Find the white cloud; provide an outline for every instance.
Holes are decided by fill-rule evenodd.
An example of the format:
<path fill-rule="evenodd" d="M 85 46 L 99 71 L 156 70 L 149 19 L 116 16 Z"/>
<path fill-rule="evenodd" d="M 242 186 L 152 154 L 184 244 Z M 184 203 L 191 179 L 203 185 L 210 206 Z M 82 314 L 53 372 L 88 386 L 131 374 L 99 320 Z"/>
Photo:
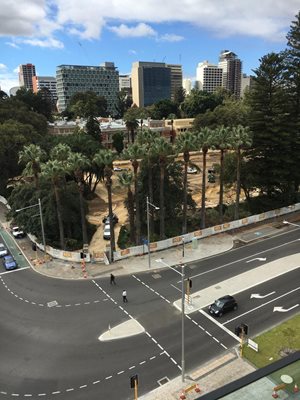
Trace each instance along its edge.
<path fill-rule="evenodd" d="M 299 0 L 233 0 L 225 2 L 221 0 L 208 1 L 204 0 L 145 0 L 138 2 L 134 0 L 111 0 L 108 5 L 107 0 L 75 0 L 21 0 L 1 0 L 0 27 L 0 36 L 26 37 L 36 44 L 35 40 L 40 41 L 40 46 L 47 42 L 41 38 L 50 38 L 48 43 L 57 48 L 61 48 L 59 42 L 54 43 L 55 32 L 60 29 L 68 33 L 77 35 L 85 39 L 98 39 L 105 25 L 111 25 L 110 29 L 121 37 L 135 37 L 150 36 L 155 37 L 156 33 L 150 24 L 157 24 L 166 22 L 177 23 L 183 22 L 207 29 L 219 36 L 224 37 L 231 35 L 245 35 L 259 37 L 270 40 L 278 40 L 283 39 L 292 19 L 299 10 Z M 161 38 L 176 39 L 176 35 L 165 34 L 160 32 Z"/>
<path fill-rule="evenodd" d="M 49 37 L 51 38 L 43 39 L 21 39 L 20 42 L 33 46 L 37 47 L 48 48 L 53 48 L 62 49 L 64 46 L 62 42 L 53 38 Z"/>
<path fill-rule="evenodd" d="M 0 67 L 0 84 L 1 90 L 2 90 L 8 94 L 9 94 L 9 91 L 12 87 L 19 86 L 19 82 L 17 72 L 18 72 L 18 68 L 17 68 L 13 71 L 8 71 L 7 67 L 3 64 L 0 64 L 3 67 Z"/>
<path fill-rule="evenodd" d="M 17 48 L 20 48 L 16 43 L 12 42 L 5 42 L 5 44 L 11 47 L 19 49 Z"/>
<path fill-rule="evenodd" d="M 122 24 L 119 26 L 113 26 L 109 28 L 110 30 L 114 32 L 120 37 L 139 37 L 156 36 L 157 34 L 150 26 L 144 23 L 139 23 L 138 25 L 131 27 L 128 26 L 124 24 Z"/>
<path fill-rule="evenodd" d="M 184 37 L 179 35 L 173 34 L 166 34 L 162 35 L 158 40 L 160 41 L 175 42 L 176 42 L 184 40 Z"/>
<path fill-rule="evenodd" d="M 131 48 L 128 52 L 128 54 L 132 55 L 136 55 L 137 53 L 137 51 L 132 49 Z"/>

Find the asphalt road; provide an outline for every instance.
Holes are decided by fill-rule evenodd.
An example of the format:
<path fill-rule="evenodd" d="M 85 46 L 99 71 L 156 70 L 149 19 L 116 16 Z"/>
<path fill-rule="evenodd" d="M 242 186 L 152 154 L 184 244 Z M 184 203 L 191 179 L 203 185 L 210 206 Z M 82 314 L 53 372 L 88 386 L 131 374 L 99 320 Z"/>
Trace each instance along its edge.
<path fill-rule="evenodd" d="M 163 270 L 131 276 L 118 277 L 116 286 L 110 286 L 108 278 L 91 281 L 66 281 L 47 278 L 26 267 L 26 261 L 20 253 L 14 242 L 8 244 L 14 254 L 20 257 L 19 263 L 23 268 L 10 273 L 2 272 L 0 276 L 0 310 L 2 318 L 0 324 L 0 398 L 14 397 L 74 400 L 107 398 L 112 399 L 133 399 L 133 392 L 129 384 L 131 375 L 139 374 L 139 394 L 145 393 L 158 386 L 158 381 L 164 378 L 171 379 L 180 374 L 181 356 L 181 313 L 172 304 L 181 296 L 178 275 L 170 270 Z M 198 311 L 185 317 L 185 359 L 187 372 L 236 345 L 238 341 L 226 329 L 233 332 L 235 326 L 242 322 L 249 324 L 250 336 L 263 331 L 298 312 L 300 307 L 293 307 L 300 302 L 300 270 L 294 270 L 236 295 L 239 306 L 238 310 L 217 319 L 208 318 L 206 310 Z M 194 263 L 187 267 L 187 275 L 193 279 L 193 291 L 200 290 L 268 262 L 299 252 L 299 230 L 295 230 L 233 250 L 224 254 Z M 145 329 L 147 333 L 109 342 L 99 342 L 98 337 L 110 327 L 123 322 L 134 317 Z M 129 303 L 122 304 L 122 291 L 126 287 Z M 263 298 L 251 298 L 251 294 L 268 295 Z M 274 307 L 282 307 L 290 311 L 274 311 Z M 256 258 L 267 258 L 263 262 Z"/>

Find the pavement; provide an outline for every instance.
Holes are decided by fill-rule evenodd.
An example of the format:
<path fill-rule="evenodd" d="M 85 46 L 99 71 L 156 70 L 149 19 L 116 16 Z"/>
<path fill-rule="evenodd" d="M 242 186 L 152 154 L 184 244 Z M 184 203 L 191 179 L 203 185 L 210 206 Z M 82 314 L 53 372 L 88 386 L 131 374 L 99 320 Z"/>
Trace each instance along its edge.
<path fill-rule="evenodd" d="M 20 249 L 36 272 L 52 278 L 74 280 L 89 280 L 104 277 L 108 278 L 112 272 L 116 277 L 147 271 L 155 272 L 163 268 L 169 268 L 165 264 L 173 266 L 182 263 L 191 263 L 202 258 L 207 258 L 232 249 L 237 241 L 242 242 L 244 237 L 246 242 L 257 239 L 257 227 L 238 234 L 221 234 L 201 239 L 195 244 L 185 244 L 184 255 L 182 246 L 151 254 L 151 268 L 148 264 L 148 255 L 140 256 L 121 260 L 108 265 L 96 263 L 87 263 L 84 270 L 80 263 L 72 263 L 54 259 L 43 262 L 43 253 L 32 251 L 30 244 L 19 241 Z M 230 382 L 238 379 L 252 372 L 255 368 L 246 361 L 240 357 L 237 347 L 226 352 L 221 356 L 200 367 L 198 370 L 190 371 L 183 382 L 180 376 L 171 381 L 166 380 L 155 390 L 139 398 L 143 400 L 172 400 L 179 399 L 184 392 L 186 399 L 191 400 L 196 399 Z M 110 329 L 97 339 L 102 340 L 116 340 L 123 337 L 141 333 L 144 329 L 135 321 L 130 321 Z M 275 384 L 266 378 L 265 382 L 255 390 L 253 395 L 257 400 L 270 398 Z M 259 228 L 261 238 L 266 231 L 266 236 L 278 233 L 278 226 L 268 224 L 265 229 Z M 238 395 L 240 400 L 249 400 L 249 392 L 246 391 L 244 395 Z M 209 297 L 215 298 L 215 294 L 210 292 Z M 200 300 L 199 308 L 203 306 Z M 231 282 L 226 282 L 229 287 Z M 200 393 L 194 389 L 200 389 Z"/>

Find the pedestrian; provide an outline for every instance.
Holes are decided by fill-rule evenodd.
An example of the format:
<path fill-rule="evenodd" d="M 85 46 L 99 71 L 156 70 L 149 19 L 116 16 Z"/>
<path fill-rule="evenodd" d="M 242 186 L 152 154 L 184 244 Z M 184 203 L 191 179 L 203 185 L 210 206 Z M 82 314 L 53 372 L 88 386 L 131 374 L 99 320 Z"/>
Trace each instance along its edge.
<path fill-rule="evenodd" d="M 112 273 L 110 276 L 110 282 L 111 286 L 112 284 L 116 285 L 115 278 L 115 277 Z"/>
<path fill-rule="evenodd" d="M 127 303 L 128 302 L 127 298 L 127 294 L 126 290 L 123 290 L 122 294 L 123 298 L 123 303 Z"/>

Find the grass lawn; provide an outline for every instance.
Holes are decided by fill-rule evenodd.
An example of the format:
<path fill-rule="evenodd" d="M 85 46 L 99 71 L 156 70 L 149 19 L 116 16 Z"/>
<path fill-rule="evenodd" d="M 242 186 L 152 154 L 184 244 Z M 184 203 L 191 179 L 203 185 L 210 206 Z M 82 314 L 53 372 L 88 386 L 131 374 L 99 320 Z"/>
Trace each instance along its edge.
<path fill-rule="evenodd" d="M 243 356 L 258 368 L 265 366 L 281 358 L 279 353 L 282 349 L 287 348 L 300 350 L 300 314 L 263 334 L 252 339 L 258 344 L 258 353 L 245 345 L 244 344 L 243 352 Z M 272 377 L 275 382 L 281 383 L 280 376 L 284 374 L 290 375 L 299 386 L 300 388 L 300 362 L 298 362 L 272 374 Z M 286 386 L 288 390 L 292 390 L 294 384 Z"/>

